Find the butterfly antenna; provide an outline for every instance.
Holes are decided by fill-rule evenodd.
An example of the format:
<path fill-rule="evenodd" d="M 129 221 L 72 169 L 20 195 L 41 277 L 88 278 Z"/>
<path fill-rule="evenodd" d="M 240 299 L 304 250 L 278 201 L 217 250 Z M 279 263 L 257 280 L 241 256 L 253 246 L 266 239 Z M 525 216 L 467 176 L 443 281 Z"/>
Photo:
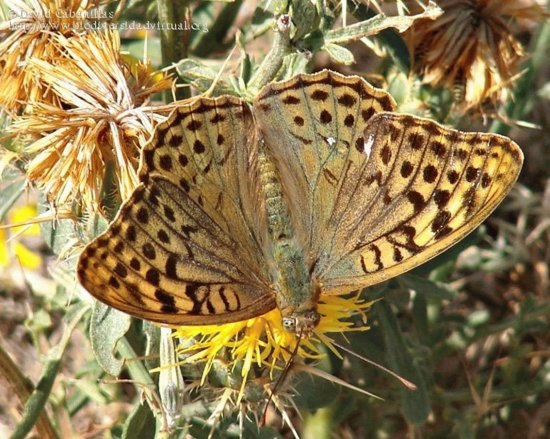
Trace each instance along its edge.
<path fill-rule="evenodd" d="M 411 390 L 417 390 L 417 386 L 413 383 L 402 377 L 396 373 L 389 369 L 376 362 L 356 353 L 353 351 L 341 345 L 333 340 L 331 340 L 331 343 L 343 351 L 352 355 L 369 364 L 373 365 L 383 371 L 389 374 L 395 378 L 403 384 L 407 388 Z"/>
<path fill-rule="evenodd" d="M 266 422 L 267 412 L 270 403 L 277 391 L 279 387 L 283 383 L 291 368 L 297 355 L 298 350 L 303 336 L 303 328 L 298 335 L 296 345 L 293 351 L 292 351 L 290 359 L 279 376 L 272 390 L 270 388 L 270 393 L 267 401 L 263 411 L 262 417 L 260 422 L 260 426 L 264 426 Z"/>

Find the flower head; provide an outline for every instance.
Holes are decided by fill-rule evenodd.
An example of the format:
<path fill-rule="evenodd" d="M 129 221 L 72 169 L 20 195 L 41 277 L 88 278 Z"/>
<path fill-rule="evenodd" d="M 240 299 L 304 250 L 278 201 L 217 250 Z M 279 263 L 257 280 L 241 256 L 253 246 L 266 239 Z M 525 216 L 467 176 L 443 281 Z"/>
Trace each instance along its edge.
<path fill-rule="evenodd" d="M 318 309 L 321 319 L 314 333 L 310 338 L 298 340 L 295 334 L 284 329 L 280 311 L 275 309 L 261 316 L 243 321 L 221 325 L 181 327 L 176 330 L 176 336 L 186 341 L 186 346 L 180 349 L 183 364 L 203 363 L 204 367 L 200 385 L 206 385 L 210 373 L 218 361 L 222 361 L 228 370 L 236 371 L 241 378 L 232 391 L 233 401 L 236 405 L 249 394 L 257 394 L 258 384 L 270 395 L 272 385 L 290 361 L 301 362 L 307 360 L 317 360 L 324 356 L 323 344 L 339 355 L 332 343 L 329 333 L 342 333 L 367 330 L 367 325 L 356 326 L 348 320 L 350 316 L 359 315 L 366 324 L 366 312 L 372 304 L 361 299 L 359 295 L 349 296 L 326 296 L 321 297 Z M 187 343 L 191 339 L 197 340 L 192 344 Z"/>
<path fill-rule="evenodd" d="M 432 85 L 440 85 L 452 87 L 458 84 L 464 86 L 462 111 L 479 106 L 487 100 L 494 105 L 504 100 L 507 92 L 518 75 L 518 64 L 524 54 L 524 49 L 513 33 L 512 24 L 522 20 L 535 20 L 545 16 L 545 12 L 542 7 L 532 1 L 502 0 L 441 0 L 438 4 L 446 12 L 433 21 L 422 20 L 414 24 L 408 35 L 416 60 L 416 70 L 423 75 L 423 81 Z"/>
<path fill-rule="evenodd" d="M 122 58 L 118 34 L 113 31 L 87 33 L 66 38 L 60 34 L 50 43 L 57 45 L 62 57 L 53 62 L 42 59 L 34 58 L 28 61 L 38 79 L 55 97 L 54 103 L 39 101 L 32 103 L 32 111 L 15 119 L 9 130 L 33 141 L 23 150 L 29 161 L 27 165 L 27 175 L 48 197 L 49 201 L 57 207 L 73 200 L 80 200 L 83 205 L 100 212 L 101 202 L 105 196 L 111 196 L 117 189 L 124 200 L 136 185 L 140 147 L 146 143 L 156 124 L 165 117 L 147 104 L 152 95 L 171 86 L 171 80 L 163 77 L 160 81 L 155 80 L 145 64 L 137 64 L 132 70 Z M 111 171 L 118 188 L 108 188 L 105 194 L 105 175 Z"/>
<path fill-rule="evenodd" d="M 38 99 L 42 101 L 51 102 L 54 98 L 43 84 L 38 80 L 29 64 L 31 59 L 41 59 L 47 62 L 54 62 L 60 55 L 60 45 L 52 44 L 52 40 L 58 35 L 68 38 L 73 35 L 82 33 L 89 11 L 97 6 L 99 0 L 6 0 L 7 12 L 7 20 L 0 23 L 0 81 L 3 85 L 0 95 L 0 108 L 16 113 L 22 109 L 26 109 L 27 103 Z"/>

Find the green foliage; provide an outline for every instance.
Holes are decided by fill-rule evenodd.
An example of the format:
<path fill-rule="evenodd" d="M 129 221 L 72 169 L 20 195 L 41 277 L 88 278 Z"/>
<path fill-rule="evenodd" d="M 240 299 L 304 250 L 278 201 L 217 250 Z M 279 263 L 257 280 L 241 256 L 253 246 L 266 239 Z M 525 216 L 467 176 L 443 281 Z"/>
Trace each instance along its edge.
<path fill-rule="evenodd" d="M 116 346 L 118 342 L 126 333 L 129 329 L 131 322 L 130 316 L 112 308 L 99 302 L 95 302 L 92 312 L 90 324 L 90 342 L 96 358 L 98 362 L 105 372 L 113 376 L 119 376 L 123 365 L 123 360 L 115 358 Z"/>

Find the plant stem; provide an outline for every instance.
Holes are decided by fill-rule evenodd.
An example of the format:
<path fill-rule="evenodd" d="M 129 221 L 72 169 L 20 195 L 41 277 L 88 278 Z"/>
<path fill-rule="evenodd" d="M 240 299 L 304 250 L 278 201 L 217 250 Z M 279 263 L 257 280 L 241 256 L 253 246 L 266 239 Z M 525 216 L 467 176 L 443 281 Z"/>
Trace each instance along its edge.
<path fill-rule="evenodd" d="M 550 45 L 550 25 L 547 21 L 539 29 L 531 44 L 531 54 L 523 66 L 524 74 L 518 79 L 514 93 L 515 99 L 509 101 L 505 107 L 505 115 L 513 120 L 521 120 L 531 108 L 530 102 L 535 94 L 532 89 L 537 73 L 547 60 L 547 56 Z M 491 128 L 491 132 L 507 135 L 511 129 L 510 125 L 496 119 Z"/>
<path fill-rule="evenodd" d="M 178 29 L 178 25 L 184 28 L 190 28 L 189 0 L 157 0 L 157 4 L 159 20 L 165 27 L 160 30 L 162 58 L 164 68 L 170 66 L 187 57 L 190 33 L 190 29 Z M 176 89 L 176 99 L 179 100 L 189 97 L 189 92 L 187 88 Z M 166 103 L 171 101 L 171 94 L 168 90 L 165 94 Z M 182 25 L 187 23 L 187 27 Z"/>
<path fill-rule="evenodd" d="M 85 313 L 89 310 L 89 306 L 84 306 L 76 311 L 72 320 L 68 323 L 63 335 L 62 339 L 49 353 L 40 379 L 32 393 L 25 403 L 24 413 L 22 419 L 17 425 L 10 439 L 24 439 L 32 429 L 43 414 L 43 411 L 58 373 L 61 363 L 61 361 L 71 335 L 76 325 Z M 48 438 L 57 436 L 52 428 L 50 436 L 40 436 Z"/>
<path fill-rule="evenodd" d="M 138 383 L 144 387 L 144 393 L 148 394 L 155 391 L 156 387 L 155 383 L 146 367 L 144 365 L 142 361 L 134 360 L 137 356 L 137 355 L 127 338 L 123 337 L 119 341 L 117 345 L 117 350 L 121 357 L 125 359 L 125 365 L 131 378 L 134 382 Z M 150 396 L 153 400 L 154 397 Z"/>
<path fill-rule="evenodd" d="M 13 392 L 12 395 L 23 405 L 29 398 L 33 390 L 33 385 L 21 372 L 18 367 L 4 349 L 0 345 L 0 374 L 10 386 L 10 388 Z M 36 422 L 36 431 L 40 438 L 56 438 L 57 435 L 47 416 L 43 412 L 38 415 Z"/>
<path fill-rule="evenodd" d="M 251 79 L 248 88 L 250 96 L 254 97 L 262 87 L 274 79 L 282 65 L 284 56 L 287 54 L 290 44 L 290 38 L 291 20 L 289 15 L 280 15 L 277 20 L 277 26 L 274 40 L 272 48 L 266 56 L 259 68 Z"/>

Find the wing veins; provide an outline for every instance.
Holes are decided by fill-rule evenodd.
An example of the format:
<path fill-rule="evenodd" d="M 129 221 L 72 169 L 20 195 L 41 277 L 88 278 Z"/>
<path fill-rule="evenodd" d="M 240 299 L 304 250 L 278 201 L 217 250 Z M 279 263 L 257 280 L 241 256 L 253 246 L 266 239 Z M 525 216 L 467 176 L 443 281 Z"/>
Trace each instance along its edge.
<path fill-rule="evenodd" d="M 194 201 L 191 197 L 187 197 L 190 202 L 207 217 L 211 220 L 214 225 L 218 227 L 220 231 L 224 233 L 225 237 L 234 247 L 229 247 L 217 238 L 217 233 L 213 232 L 202 223 L 181 204 L 166 191 L 163 193 L 174 202 L 174 204 L 181 208 L 192 221 L 199 228 L 207 234 L 211 241 L 216 242 L 224 246 L 229 251 L 234 251 L 238 248 L 242 250 L 242 247 L 236 242 L 208 215 L 204 211 L 200 205 Z M 199 245 L 194 240 L 189 240 L 189 244 L 208 255 L 213 255 L 215 259 L 222 260 L 217 254 Z M 158 218 L 179 236 L 181 233 L 172 227 L 155 209 L 151 209 Z M 245 278 L 247 278 L 246 274 L 233 264 L 230 265 Z M 161 247 L 168 253 L 176 254 L 166 249 L 162 243 Z M 226 275 L 227 277 L 232 278 L 235 283 L 241 283 L 227 274 Z M 207 266 L 200 262 L 193 260 L 195 264 Z M 162 179 L 167 183 L 173 185 L 171 181 L 166 179 Z M 211 270 L 215 272 L 216 270 Z"/>

